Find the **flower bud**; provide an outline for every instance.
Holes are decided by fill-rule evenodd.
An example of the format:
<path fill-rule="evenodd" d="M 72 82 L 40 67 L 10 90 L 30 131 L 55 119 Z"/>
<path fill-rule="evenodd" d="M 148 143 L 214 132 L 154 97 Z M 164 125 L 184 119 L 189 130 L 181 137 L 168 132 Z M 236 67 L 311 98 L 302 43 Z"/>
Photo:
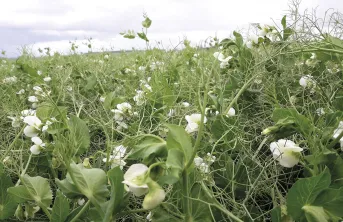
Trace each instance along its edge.
<path fill-rule="evenodd" d="M 148 210 L 153 209 L 159 205 L 165 198 L 165 192 L 160 186 L 160 185 L 153 181 L 152 181 L 148 183 L 149 191 L 147 195 L 145 197 L 143 203 L 143 208 Z"/>

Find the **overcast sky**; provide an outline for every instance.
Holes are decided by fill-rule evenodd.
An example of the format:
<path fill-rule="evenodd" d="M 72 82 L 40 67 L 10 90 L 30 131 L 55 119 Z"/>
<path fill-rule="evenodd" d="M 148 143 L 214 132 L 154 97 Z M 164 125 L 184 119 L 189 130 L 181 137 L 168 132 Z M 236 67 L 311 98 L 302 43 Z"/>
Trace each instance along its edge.
<path fill-rule="evenodd" d="M 5 50 L 8 56 L 18 56 L 20 46 L 29 45 L 35 53 L 38 48 L 50 47 L 63 53 L 69 52 L 70 47 L 69 40 L 77 40 L 77 44 L 82 45 L 85 39 L 92 37 L 94 50 L 109 49 L 118 50 L 144 47 L 144 42 L 139 40 L 132 40 L 124 39 L 119 33 L 128 29 L 140 30 L 143 12 L 147 13 L 152 20 L 152 25 L 149 31 L 148 36 L 152 43 L 162 41 L 164 48 L 174 47 L 185 35 L 192 43 L 198 43 L 208 37 L 217 35 L 222 38 L 229 35 L 232 31 L 247 27 L 249 23 L 260 23 L 273 24 L 272 19 L 279 21 L 288 9 L 289 0 L 119 0 L 13 0 L 1 2 L 0 13 L 0 50 Z M 319 7 L 320 12 L 332 8 L 343 12 L 343 0 L 303 0 L 301 9 Z"/>

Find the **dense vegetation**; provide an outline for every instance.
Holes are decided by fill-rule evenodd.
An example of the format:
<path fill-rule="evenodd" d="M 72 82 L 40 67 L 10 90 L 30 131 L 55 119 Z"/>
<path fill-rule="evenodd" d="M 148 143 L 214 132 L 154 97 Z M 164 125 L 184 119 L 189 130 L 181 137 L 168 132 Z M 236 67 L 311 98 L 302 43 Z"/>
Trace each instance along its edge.
<path fill-rule="evenodd" d="M 340 221 L 343 217 L 343 155 L 343 86 L 342 65 L 343 43 L 340 37 L 342 19 L 340 13 L 332 13 L 328 24 L 309 16 L 292 13 L 274 25 L 258 25 L 257 34 L 244 39 L 239 32 L 233 32 L 233 36 L 219 42 L 216 38 L 211 40 L 211 47 L 206 50 L 191 46 L 188 40 L 183 41 L 184 49 L 169 51 L 150 48 L 147 31 L 152 22 L 145 14 L 142 33 L 136 35 L 147 42 L 147 51 L 116 54 L 103 53 L 79 55 L 75 44 L 71 44 L 71 55 L 63 56 L 46 50 L 44 56 L 35 58 L 26 52 L 16 60 L 0 59 L 1 94 L 0 123 L 0 219 L 8 221 L 179 221 Z M 136 34 L 133 30 L 121 34 L 127 38 L 135 38 Z"/>

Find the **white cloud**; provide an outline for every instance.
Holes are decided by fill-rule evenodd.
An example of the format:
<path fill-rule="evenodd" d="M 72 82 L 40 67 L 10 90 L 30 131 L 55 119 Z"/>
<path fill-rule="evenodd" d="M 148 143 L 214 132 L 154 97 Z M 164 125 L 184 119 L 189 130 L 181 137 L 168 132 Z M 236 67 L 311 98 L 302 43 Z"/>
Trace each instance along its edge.
<path fill-rule="evenodd" d="M 147 12 L 153 22 L 148 35 L 151 39 L 156 40 L 160 37 L 163 42 L 167 43 L 171 39 L 175 39 L 182 38 L 184 34 L 189 35 L 188 38 L 194 41 L 201 40 L 197 37 L 206 38 L 216 31 L 227 32 L 244 27 L 251 23 L 273 23 L 271 18 L 278 22 L 288 9 L 289 0 L 241 0 L 237 1 L 219 0 L 144 0 L 127 0 L 123 1 L 103 0 L 92 1 L 88 0 L 56 0 L 52 1 L 40 0 L 10 0 L 2 3 L 0 10 L 0 31 L 2 35 L 0 42 L 6 46 L 0 45 L 0 49 L 4 48 L 13 53 L 17 47 L 24 44 L 45 45 L 51 45 L 64 51 L 68 40 L 81 39 L 93 37 L 99 42 L 111 44 L 119 48 L 129 48 L 142 44 L 136 41 L 127 41 L 118 36 L 119 32 L 129 29 L 139 30 L 143 12 Z M 312 8 L 320 5 L 319 12 L 323 13 L 325 9 L 332 7 L 342 10 L 343 3 L 335 0 L 303 0 L 301 9 Z M 13 29 L 17 36 L 13 38 Z"/>

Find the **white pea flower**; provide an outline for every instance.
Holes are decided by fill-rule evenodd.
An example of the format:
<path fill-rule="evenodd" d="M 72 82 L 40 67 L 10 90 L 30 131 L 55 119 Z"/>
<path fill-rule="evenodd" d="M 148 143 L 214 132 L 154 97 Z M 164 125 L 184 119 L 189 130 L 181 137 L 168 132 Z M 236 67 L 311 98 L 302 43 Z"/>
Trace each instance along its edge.
<path fill-rule="evenodd" d="M 319 108 L 315 111 L 318 116 L 321 116 L 325 114 L 325 112 L 324 108 Z"/>
<path fill-rule="evenodd" d="M 40 154 L 41 151 L 44 150 L 45 144 L 39 137 L 32 137 L 31 139 L 34 144 L 35 145 L 31 146 L 30 150 L 32 154 L 36 155 Z"/>
<path fill-rule="evenodd" d="M 109 55 L 107 53 L 104 57 L 105 60 L 108 60 L 109 59 Z"/>
<path fill-rule="evenodd" d="M 37 73 L 38 75 L 42 75 L 42 71 L 38 70 Z"/>
<path fill-rule="evenodd" d="M 105 97 L 101 96 L 99 100 L 101 101 L 99 102 L 104 102 L 105 101 Z"/>
<path fill-rule="evenodd" d="M 34 116 L 36 113 L 36 111 L 32 109 L 28 109 L 30 110 L 25 110 L 21 111 L 21 115 L 22 115 L 21 119 L 24 119 L 24 117 L 29 116 Z"/>
<path fill-rule="evenodd" d="M 148 170 L 147 166 L 143 164 L 134 164 L 129 167 L 129 168 L 124 175 L 124 179 L 123 183 L 127 185 L 128 186 L 130 191 L 136 196 L 141 196 L 147 193 L 149 189 L 147 184 L 145 183 L 144 178 L 145 174 Z"/>
<path fill-rule="evenodd" d="M 190 115 L 186 115 L 185 118 L 186 119 L 188 123 L 185 130 L 187 131 L 185 132 L 192 133 L 198 131 L 201 119 L 201 114 L 192 114 Z M 207 119 L 204 115 L 204 123 L 208 122 L 207 121 Z"/>
<path fill-rule="evenodd" d="M 140 106 L 144 104 L 145 98 L 145 92 L 141 90 L 136 90 L 136 94 L 133 98 L 133 99 L 136 103 L 136 105 Z"/>
<path fill-rule="evenodd" d="M 23 122 L 27 124 L 27 125 L 24 129 L 24 134 L 28 137 L 36 137 L 39 133 L 41 131 L 42 123 L 40 119 L 38 117 L 34 116 L 26 116 L 25 118 L 24 116 Z"/>
<path fill-rule="evenodd" d="M 261 26 L 261 31 L 260 29 L 259 35 L 264 37 L 265 36 L 270 32 L 270 27 L 268 25 L 265 25 Z"/>
<path fill-rule="evenodd" d="M 271 41 L 275 41 L 277 39 L 278 35 L 278 31 L 275 29 L 274 29 L 270 32 L 266 34 L 268 35 L 266 35 Z"/>
<path fill-rule="evenodd" d="M 51 119 L 46 121 L 44 126 L 42 128 L 42 132 L 43 132 L 47 131 L 50 125 L 57 121 L 56 118 L 52 117 L 54 118 L 49 118 Z"/>
<path fill-rule="evenodd" d="M 310 59 L 315 60 L 317 57 L 315 53 L 311 53 L 311 55 Z"/>
<path fill-rule="evenodd" d="M 234 108 L 231 107 L 226 115 L 228 117 L 230 117 L 235 116 L 236 112 Z"/>
<path fill-rule="evenodd" d="M 116 129 L 120 131 L 124 129 L 128 129 L 128 125 L 124 122 L 119 121 L 115 122 L 119 125 L 115 128 L 118 128 Z"/>
<path fill-rule="evenodd" d="M 42 81 L 46 82 L 50 82 L 52 79 L 52 78 L 48 76 L 42 79 L 44 80 Z"/>
<path fill-rule="evenodd" d="M 73 90 L 74 89 L 70 86 L 67 86 L 66 89 L 67 91 L 72 92 Z"/>
<path fill-rule="evenodd" d="M 152 212 L 150 211 L 146 218 L 148 221 L 152 221 Z"/>
<path fill-rule="evenodd" d="M 20 118 L 8 116 L 7 118 L 11 119 L 12 121 L 12 127 L 16 127 L 14 128 L 20 127 L 20 122 L 21 124 Z"/>
<path fill-rule="evenodd" d="M 259 41 L 259 37 L 255 35 L 249 37 L 247 42 L 246 45 L 248 48 L 252 48 L 252 46 L 257 45 Z"/>
<path fill-rule="evenodd" d="M 170 109 L 167 115 L 169 117 L 171 117 L 175 115 L 175 110 L 174 109 Z"/>
<path fill-rule="evenodd" d="M 103 64 L 105 62 L 102 60 L 98 60 L 99 65 L 100 64 Z"/>
<path fill-rule="evenodd" d="M 137 69 L 140 71 L 144 72 L 146 68 L 147 67 L 141 66 Z"/>
<path fill-rule="evenodd" d="M 24 94 L 26 92 L 24 91 L 26 90 L 22 89 L 17 92 L 15 93 L 18 95 Z"/>
<path fill-rule="evenodd" d="M 85 199 L 83 198 L 81 198 L 77 200 L 77 202 L 79 206 L 83 206 L 85 202 Z"/>
<path fill-rule="evenodd" d="M 10 159 L 12 158 L 10 156 L 6 156 L 3 160 L 3 164 L 6 164 L 11 162 Z"/>
<path fill-rule="evenodd" d="M 200 165 L 204 162 L 203 158 L 199 157 L 195 157 L 194 159 L 194 163 L 196 167 L 200 167 Z"/>
<path fill-rule="evenodd" d="M 122 170 L 124 165 L 125 167 L 126 163 L 123 159 L 125 155 L 126 151 L 126 147 L 125 147 L 122 145 L 119 146 L 115 147 L 115 149 L 113 151 L 113 155 L 110 155 L 109 159 L 109 163 L 111 163 L 111 168 L 113 168 L 119 165 Z M 107 162 L 107 158 L 105 158 L 104 157 L 103 162 Z"/>
<path fill-rule="evenodd" d="M 35 96 L 29 96 L 28 99 L 29 102 L 34 103 L 38 102 L 38 98 Z"/>
<path fill-rule="evenodd" d="M 300 158 L 301 152 L 303 149 L 301 148 L 292 141 L 290 140 L 281 139 L 276 142 L 272 142 L 270 145 L 270 149 L 272 153 L 275 160 L 279 161 L 280 165 L 284 167 L 290 168 L 298 164 Z"/>
<path fill-rule="evenodd" d="M 225 57 L 222 53 L 218 52 L 216 52 L 212 55 L 221 62 L 220 64 L 220 68 L 225 68 L 228 64 L 229 60 L 232 59 L 232 56 L 229 56 L 225 58 Z"/>
<path fill-rule="evenodd" d="M 343 121 L 340 121 L 337 129 L 335 129 L 333 137 L 334 138 L 336 139 L 343 131 Z M 343 136 L 340 140 L 341 151 L 342 150 L 343 152 Z"/>
<path fill-rule="evenodd" d="M 132 106 L 127 102 L 123 102 L 125 103 L 117 104 L 117 109 L 122 111 L 124 113 L 131 113 Z"/>
<path fill-rule="evenodd" d="M 182 102 L 182 106 L 185 107 L 189 107 L 191 105 L 187 102 Z"/>
<path fill-rule="evenodd" d="M 10 77 L 4 78 L 2 82 L 6 84 L 6 83 L 13 84 L 11 83 L 16 83 L 17 81 L 17 77 L 13 76 L 14 77 Z"/>
<path fill-rule="evenodd" d="M 124 119 L 124 114 L 121 110 L 115 109 L 113 109 L 110 111 L 114 113 L 114 117 L 115 121 L 123 121 Z"/>
<path fill-rule="evenodd" d="M 152 92 L 152 87 L 148 84 L 144 84 L 143 87 L 144 88 L 151 92 Z"/>
<path fill-rule="evenodd" d="M 307 88 L 312 88 L 312 89 L 316 86 L 316 82 L 313 80 L 313 76 L 309 75 L 304 75 L 306 76 L 301 77 L 299 81 L 299 84 L 304 88 L 309 87 Z"/>
<path fill-rule="evenodd" d="M 216 159 L 217 158 L 209 153 L 207 153 L 206 160 L 209 164 L 213 164 L 215 161 Z"/>

